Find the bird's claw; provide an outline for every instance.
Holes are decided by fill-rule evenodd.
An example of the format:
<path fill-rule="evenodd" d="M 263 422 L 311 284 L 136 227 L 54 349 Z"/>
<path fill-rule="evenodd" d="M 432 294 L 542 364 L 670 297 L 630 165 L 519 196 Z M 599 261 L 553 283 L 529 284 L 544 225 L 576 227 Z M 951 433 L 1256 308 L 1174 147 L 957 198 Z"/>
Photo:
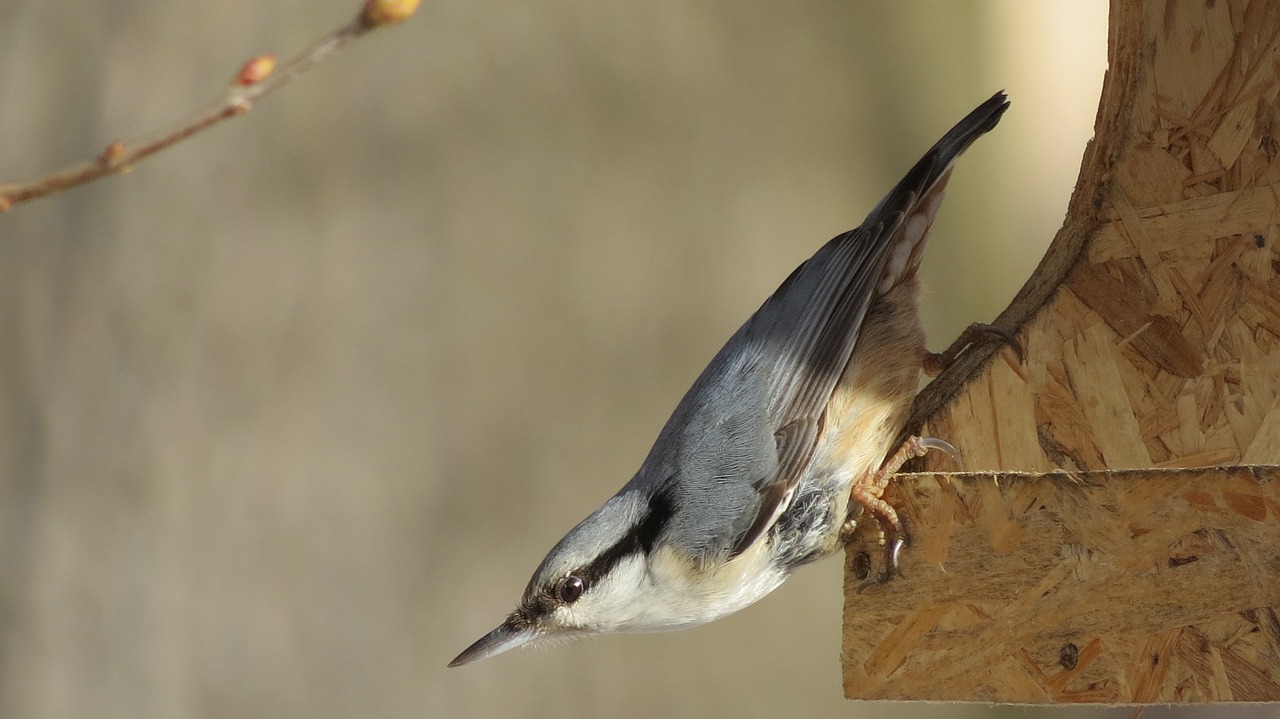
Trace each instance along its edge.
<path fill-rule="evenodd" d="M 883 499 L 883 492 L 892 478 L 905 463 L 911 459 L 922 456 L 930 450 L 938 450 L 946 453 L 958 461 L 960 457 L 959 452 L 949 443 L 938 438 L 910 436 L 877 472 L 865 472 L 854 484 L 850 494 L 856 506 L 841 531 L 849 536 L 856 527 L 856 519 L 864 513 L 870 513 L 879 526 L 879 542 L 884 549 L 884 558 L 880 571 L 859 586 L 858 591 L 887 582 L 896 574 L 903 577 L 900 565 L 900 554 L 909 539 L 902 521 L 894 508 Z"/>
<path fill-rule="evenodd" d="M 992 324 L 974 322 L 969 325 L 948 348 L 939 353 L 927 353 L 922 362 L 925 373 L 932 377 L 938 374 L 949 366 L 970 346 L 985 339 L 995 339 L 1001 341 L 1011 347 L 1017 356 L 1019 363 L 1024 362 L 1024 352 L 1020 342 L 1014 333 L 1002 327 Z"/>

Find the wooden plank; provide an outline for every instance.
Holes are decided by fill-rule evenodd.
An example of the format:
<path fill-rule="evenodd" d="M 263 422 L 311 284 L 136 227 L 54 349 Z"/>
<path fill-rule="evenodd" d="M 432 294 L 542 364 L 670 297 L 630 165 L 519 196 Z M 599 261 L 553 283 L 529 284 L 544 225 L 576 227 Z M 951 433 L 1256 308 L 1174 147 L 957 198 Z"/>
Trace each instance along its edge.
<path fill-rule="evenodd" d="M 1096 126 L 1064 224 L 1036 271 L 995 323 L 1021 336 L 1026 360 L 1019 366 L 993 344 L 970 348 L 918 395 L 905 431 L 945 438 L 962 451 L 964 468 L 989 474 L 906 476 L 893 497 L 916 532 L 905 560 L 906 579 L 857 595 L 856 560 L 847 565 L 844 667 L 848 697 L 951 701 L 1147 703 L 1280 700 L 1280 501 L 1276 490 L 1280 447 L 1280 231 L 1277 227 L 1280 161 L 1274 129 L 1280 110 L 1280 3 L 1234 1 L 1195 4 L 1112 0 L 1108 70 Z M 952 459 L 929 456 L 923 469 L 953 469 Z M 1034 474 L 1054 468 L 1075 473 Z"/>
<path fill-rule="evenodd" d="M 843 659 L 846 695 L 863 699 L 908 699 L 950 701 L 1147 703 L 1169 701 L 1280 701 L 1280 467 L 1240 467 L 1021 475 L 920 473 L 900 476 L 895 496 L 914 538 L 903 554 L 903 577 L 859 593 L 851 568 L 859 552 L 878 556 L 872 539 L 849 546 Z"/>

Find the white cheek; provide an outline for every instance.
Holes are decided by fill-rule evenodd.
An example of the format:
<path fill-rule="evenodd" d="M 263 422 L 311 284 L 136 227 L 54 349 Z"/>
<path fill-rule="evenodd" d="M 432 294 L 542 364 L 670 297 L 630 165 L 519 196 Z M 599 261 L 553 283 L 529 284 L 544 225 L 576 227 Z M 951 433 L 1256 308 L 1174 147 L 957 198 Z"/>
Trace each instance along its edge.
<path fill-rule="evenodd" d="M 782 583 L 787 576 L 771 566 L 766 543 L 759 542 L 732 562 L 699 572 L 661 550 L 650 560 L 638 554 L 623 559 L 572 605 L 559 607 L 551 616 L 551 622 L 567 634 L 666 631 L 704 624 L 737 611 L 762 598 Z"/>
<path fill-rule="evenodd" d="M 644 629 L 633 626 L 639 617 L 648 613 L 654 593 L 645 558 L 640 554 L 634 554 L 620 560 L 606 576 L 600 578 L 575 604 L 556 609 L 558 622 L 565 626 L 590 628 L 590 631 L 635 631 Z"/>

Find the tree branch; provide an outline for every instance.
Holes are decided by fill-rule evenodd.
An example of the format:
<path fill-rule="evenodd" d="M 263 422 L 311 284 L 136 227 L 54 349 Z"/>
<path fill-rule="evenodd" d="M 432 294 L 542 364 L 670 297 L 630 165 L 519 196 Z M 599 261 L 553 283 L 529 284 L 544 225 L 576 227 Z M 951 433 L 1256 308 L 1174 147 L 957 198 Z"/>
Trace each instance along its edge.
<path fill-rule="evenodd" d="M 280 89 L 372 30 L 408 19 L 416 10 L 420 0 L 367 0 L 356 17 L 276 68 L 275 58 L 269 54 L 255 57 L 244 64 L 220 97 L 178 124 L 128 144 L 118 140 L 110 143 L 94 158 L 63 169 L 41 178 L 25 182 L 11 182 L 0 185 L 0 213 L 8 212 L 14 205 L 56 193 L 111 175 L 128 173 L 140 161 L 226 120 L 246 114 L 257 100 Z"/>

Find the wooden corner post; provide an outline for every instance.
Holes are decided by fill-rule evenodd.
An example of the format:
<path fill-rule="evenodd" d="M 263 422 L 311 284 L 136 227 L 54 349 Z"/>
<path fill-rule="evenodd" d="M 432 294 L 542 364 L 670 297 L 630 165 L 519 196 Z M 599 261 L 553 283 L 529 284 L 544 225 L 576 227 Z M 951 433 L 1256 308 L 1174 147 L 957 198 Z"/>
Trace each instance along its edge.
<path fill-rule="evenodd" d="M 1280 207 L 1280 3 L 1263 0 L 1194 3 L 1112 0 L 1108 74 L 1095 127 L 1066 220 L 1043 261 L 997 324 L 1017 331 L 1027 353 L 1024 364 L 996 346 L 973 347 L 920 394 L 911 425 L 956 445 L 970 474 L 902 474 L 889 491 L 913 535 L 902 562 L 905 578 L 858 593 L 866 555 L 879 556 L 869 542 L 850 546 L 847 556 L 843 659 L 845 692 L 849 698 L 1039 703 L 1167 703 L 1280 700 Z M 945 457 L 927 469 L 947 469 Z"/>

